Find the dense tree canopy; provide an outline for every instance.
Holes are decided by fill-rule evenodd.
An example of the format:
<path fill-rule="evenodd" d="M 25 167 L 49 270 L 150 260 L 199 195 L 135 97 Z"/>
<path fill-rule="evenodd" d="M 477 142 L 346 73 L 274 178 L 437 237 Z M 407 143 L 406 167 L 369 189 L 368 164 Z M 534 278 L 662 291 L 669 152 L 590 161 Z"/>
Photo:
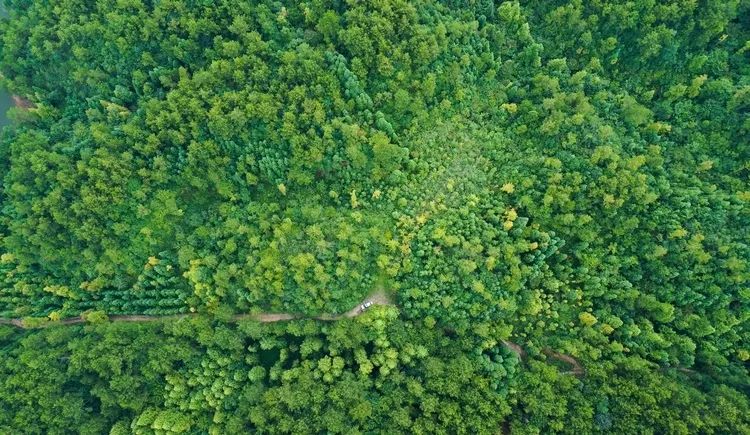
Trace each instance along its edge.
<path fill-rule="evenodd" d="M 33 104 L 16 112 L 0 139 L 0 318 L 43 330 L 18 330 L 0 323 L 0 433 L 85 433 L 750 433 L 750 1 L 689 1 L 310 0 L 298 1 L 4 0 L 9 17 L 0 19 L 0 82 Z M 375 292 L 385 291 L 395 302 L 334 323 L 311 319 L 345 313 Z M 110 323 L 107 316 L 186 314 L 151 323 Z M 299 320 L 262 324 L 243 314 L 287 313 Z M 55 325 L 81 315 L 86 325 Z"/>

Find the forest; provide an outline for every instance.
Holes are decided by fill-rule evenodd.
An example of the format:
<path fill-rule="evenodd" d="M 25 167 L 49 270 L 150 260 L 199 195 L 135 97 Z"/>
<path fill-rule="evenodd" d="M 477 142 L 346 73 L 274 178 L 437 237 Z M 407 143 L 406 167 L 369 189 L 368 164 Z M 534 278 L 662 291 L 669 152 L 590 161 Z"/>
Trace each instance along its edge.
<path fill-rule="evenodd" d="M 0 17 L 0 86 L 17 99 L 0 134 L 0 433 L 17 434 L 620 434 L 750 434 L 750 0 L 247 0 L 2 0 L 8 15 Z"/>

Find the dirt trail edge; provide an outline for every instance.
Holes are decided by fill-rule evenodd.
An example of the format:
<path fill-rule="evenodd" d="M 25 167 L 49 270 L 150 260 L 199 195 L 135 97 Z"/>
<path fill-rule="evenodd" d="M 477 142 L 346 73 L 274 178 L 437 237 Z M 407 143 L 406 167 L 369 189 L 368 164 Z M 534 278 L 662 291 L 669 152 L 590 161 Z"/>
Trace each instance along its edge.
<path fill-rule="evenodd" d="M 298 314 L 286 313 L 237 314 L 232 317 L 233 321 L 252 319 L 262 323 L 268 323 L 300 319 L 315 319 L 325 321 L 333 321 L 345 318 L 355 317 L 363 313 L 361 306 L 369 301 L 372 305 L 395 306 L 394 302 L 390 299 L 384 290 L 377 290 L 347 312 L 337 315 L 323 315 L 310 317 Z M 33 321 L 29 324 L 22 319 L 8 319 L 0 318 L 0 324 L 11 325 L 23 329 L 31 329 L 57 325 L 69 325 L 86 323 L 86 319 L 80 316 L 54 321 L 45 321 L 40 319 L 38 324 Z M 113 315 L 108 317 L 109 321 L 116 322 L 147 322 L 174 319 L 178 320 L 183 318 L 199 316 L 199 312 L 184 314 L 156 316 L 144 315 Z"/>
<path fill-rule="evenodd" d="M 580 377 L 585 375 L 585 370 L 578 360 L 571 356 L 554 351 L 548 348 L 546 348 L 541 351 L 549 357 L 559 360 L 570 365 L 571 366 L 571 370 L 563 372 L 563 374 L 576 376 Z M 516 354 L 520 360 L 523 360 L 527 355 L 524 349 L 518 344 L 505 340 L 501 340 L 504 346 Z"/>
<path fill-rule="evenodd" d="M 374 292 L 350 310 L 344 313 L 336 315 L 304 316 L 299 314 L 281 313 L 236 314 L 232 317 L 232 321 L 253 320 L 263 323 L 269 323 L 301 319 L 314 319 L 322 321 L 334 321 L 346 318 L 352 318 L 358 316 L 364 312 L 361 307 L 369 301 L 372 305 L 391 306 L 396 306 L 385 291 L 381 289 Z M 80 316 L 53 321 L 40 321 L 40 323 L 28 323 L 21 319 L 10 319 L 0 318 L 0 323 L 23 329 L 36 329 L 50 326 L 80 324 L 86 323 L 86 319 Z M 113 315 L 107 318 L 112 322 L 149 322 L 173 319 L 177 320 L 202 315 L 198 313 L 188 313 L 184 314 L 158 316 L 142 315 Z M 580 363 L 574 357 L 544 348 L 543 353 L 550 357 L 562 361 L 571 365 L 571 370 L 563 373 L 576 376 L 583 376 L 585 371 Z M 506 340 L 502 340 L 503 345 L 518 355 L 519 359 L 524 359 L 527 355 L 523 348 L 517 344 Z"/>

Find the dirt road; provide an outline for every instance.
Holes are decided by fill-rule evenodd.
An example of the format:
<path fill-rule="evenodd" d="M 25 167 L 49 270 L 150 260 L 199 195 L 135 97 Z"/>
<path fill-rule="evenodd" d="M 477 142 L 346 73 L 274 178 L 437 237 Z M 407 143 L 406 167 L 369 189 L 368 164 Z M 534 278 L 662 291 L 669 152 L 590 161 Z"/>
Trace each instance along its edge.
<path fill-rule="evenodd" d="M 238 321 L 251 319 L 263 323 L 269 323 L 299 319 L 314 319 L 324 321 L 334 321 L 344 318 L 351 318 L 361 315 L 363 311 L 360 306 L 370 301 L 373 305 L 391 306 L 395 305 L 384 290 L 380 289 L 373 293 L 347 312 L 337 315 L 324 315 L 312 317 L 290 313 L 237 314 L 232 317 L 232 321 Z M 139 315 L 117 315 L 109 316 L 109 321 L 116 322 L 148 322 L 172 319 L 178 320 L 183 318 L 199 316 L 198 313 L 159 316 Z M 23 329 L 41 328 L 56 325 L 69 325 L 86 323 L 85 319 L 79 316 L 64 319 L 54 322 L 45 322 L 39 325 L 28 325 L 21 319 L 6 319 L 0 318 L 0 323 L 14 326 Z M 547 349 L 542 350 L 549 357 L 562 361 L 571 365 L 571 370 L 563 373 L 576 376 L 583 376 L 585 372 L 581 364 L 574 357 Z M 502 340 L 503 345 L 518 355 L 519 359 L 526 359 L 526 353 L 520 345 L 506 340 Z"/>
<path fill-rule="evenodd" d="M 571 370 L 563 372 L 563 374 L 577 376 L 581 376 L 585 375 L 585 371 L 582 365 L 574 357 L 554 351 L 548 348 L 546 348 L 541 351 L 550 358 L 556 359 L 568 364 L 571 366 Z M 504 346 L 505 346 L 518 356 L 519 360 L 523 360 L 527 355 L 524 349 L 518 344 L 505 340 L 501 340 Z"/>
<path fill-rule="evenodd" d="M 373 306 L 378 305 L 394 305 L 384 290 L 377 290 L 347 312 L 337 315 L 324 315 L 313 317 L 307 317 L 299 314 L 281 313 L 238 314 L 232 317 L 233 321 L 252 319 L 264 323 L 310 318 L 325 321 L 333 321 L 345 318 L 350 318 L 355 317 L 363 313 L 361 306 L 367 302 L 371 302 Z M 109 316 L 109 321 L 116 322 L 147 322 L 171 319 L 178 319 L 197 316 L 201 314 L 195 313 L 188 314 L 169 315 L 161 316 L 139 315 L 117 315 Z M 6 319 L 0 318 L 0 324 L 5 324 L 24 329 L 28 329 L 56 325 L 68 325 L 85 323 L 86 321 L 82 316 L 62 319 L 54 322 L 45 322 L 38 326 L 32 326 L 28 325 L 21 319 Z"/>

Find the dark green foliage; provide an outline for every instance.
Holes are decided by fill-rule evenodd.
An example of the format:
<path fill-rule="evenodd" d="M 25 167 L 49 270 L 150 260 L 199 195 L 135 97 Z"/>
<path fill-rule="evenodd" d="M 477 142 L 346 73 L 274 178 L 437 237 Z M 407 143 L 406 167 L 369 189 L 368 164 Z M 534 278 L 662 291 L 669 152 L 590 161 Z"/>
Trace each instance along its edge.
<path fill-rule="evenodd" d="M 27 433 L 59 433 L 76 423 L 82 433 L 102 433 L 107 428 L 122 425 L 142 434 L 158 429 L 176 432 L 334 432 L 369 431 L 406 432 L 410 429 L 429 433 L 464 431 L 489 434 L 488 425 L 498 427 L 509 410 L 503 399 L 509 394 L 504 384 L 519 362 L 513 355 L 496 347 L 476 356 L 469 344 L 437 332 L 425 334 L 396 319 L 394 309 L 381 309 L 360 318 L 325 327 L 310 322 L 263 326 L 252 323 L 232 327 L 185 320 L 170 324 L 141 326 L 129 324 L 54 328 L 25 337 L 7 347 L 1 358 L 0 404 L 5 411 L 0 418 L 0 428 L 24 427 Z M 64 406 L 56 412 L 37 413 L 39 407 L 50 410 L 55 406 Z M 53 386 L 64 383 L 62 392 Z M 35 398 L 28 404 L 24 396 Z"/>
<path fill-rule="evenodd" d="M 31 332 L 0 328 L 0 433 L 91 433 L 750 433 L 750 376 L 750 4 L 746 1 L 487 1 L 483 0 L 271 1 L 6 1 L 10 18 L 0 20 L 0 82 L 32 102 L 1 135 L 0 152 L 0 318 L 33 327 L 84 314 L 88 324 Z M 392 294 L 396 307 L 375 307 L 355 318 L 326 323 L 309 319 L 355 309 L 374 290 Z M 182 320 L 138 325 L 107 322 L 115 314 L 167 315 L 193 313 Z M 281 323 L 221 323 L 247 313 L 283 313 L 308 318 Z"/>

